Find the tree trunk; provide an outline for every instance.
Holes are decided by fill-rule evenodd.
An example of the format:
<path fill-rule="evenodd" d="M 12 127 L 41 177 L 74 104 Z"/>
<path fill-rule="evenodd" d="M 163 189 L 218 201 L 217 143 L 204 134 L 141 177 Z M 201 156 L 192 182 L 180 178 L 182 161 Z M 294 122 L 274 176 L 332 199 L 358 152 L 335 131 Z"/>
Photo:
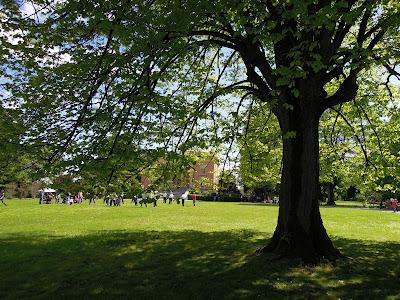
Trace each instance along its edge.
<path fill-rule="evenodd" d="M 336 205 L 335 201 L 334 190 L 335 184 L 333 182 L 329 182 L 326 184 L 327 192 L 327 201 L 326 205 L 330 206 L 334 206 Z"/>
<path fill-rule="evenodd" d="M 267 246 L 259 251 L 264 252 L 271 252 L 281 257 L 290 257 L 299 258 L 308 263 L 314 263 L 322 259 L 335 260 L 341 256 L 340 252 L 334 247 L 324 227 L 319 210 L 319 151 L 318 126 L 320 114 L 316 109 L 302 108 L 297 106 L 292 109 L 283 109 L 278 113 L 278 118 L 283 135 L 283 167 L 281 179 L 280 205 L 278 223 L 272 238 Z"/>

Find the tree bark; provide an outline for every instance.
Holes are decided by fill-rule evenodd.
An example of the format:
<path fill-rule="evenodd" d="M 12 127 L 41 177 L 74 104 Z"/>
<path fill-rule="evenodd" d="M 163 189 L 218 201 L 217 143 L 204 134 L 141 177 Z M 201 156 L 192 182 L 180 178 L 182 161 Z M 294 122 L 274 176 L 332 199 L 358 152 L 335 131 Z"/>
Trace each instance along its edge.
<path fill-rule="evenodd" d="M 332 182 L 328 182 L 327 184 L 326 182 L 327 196 L 327 201 L 326 205 L 330 206 L 334 206 L 336 205 L 335 201 L 335 197 L 334 192 L 335 184 Z"/>
<path fill-rule="evenodd" d="M 319 210 L 319 140 L 318 131 L 320 112 L 310 106 L 303 108 L 296 106 L 292 109 L 282 109 L 278 114 L 278 118 L 283 135 L 283 168 L 281 178 L 281 186 L 278 223 L 272 238 L 267 246 L 259 250 L 263 252 L 272 252 L 280 258 L 285 257 L 301 258 L 304 263 L 314 263 L 322 259 L 335 260 L 341 256 L 340 252 L 334 247 L 324 227 Z"/>

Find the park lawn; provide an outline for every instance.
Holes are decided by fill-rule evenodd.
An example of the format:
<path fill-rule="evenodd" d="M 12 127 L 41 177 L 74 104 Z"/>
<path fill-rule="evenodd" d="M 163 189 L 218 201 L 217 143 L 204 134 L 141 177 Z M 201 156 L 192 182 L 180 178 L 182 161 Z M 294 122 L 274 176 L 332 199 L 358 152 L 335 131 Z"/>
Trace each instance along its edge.
<path fill-rule="evenodd" d="M 355 207 L 353 208 L 360 207 L 364 207 L 363 203 L 359 201 L 348 201 L 338 200 L 334 202 L 336 203 L 335 204 L 340 207 L 342 206 L 349 207 Z"/>
<path fill-rule="evenodd" d="M 325 225 L 335 244 L 348 258 L 335 263 L 324 262 L 316 266 L 301 266 L 297 262 L 273 261 L 268 255 L 256 255 L 255 251 L 264 245 L 267 238 L 271 237 L 277 220 L 278 207 L 263 204 L 199 202 L 195 208 L 190 200 L 185 207 L 160 203 L 157 208 L 133 207 L 129 202 L 121 207 L 107 207 L 100 203 L 90 206 L 86 203 L 79 205 L 38 205 L 36 200 L 8 200 L 8 206 L 0 206 L 0 299 L 41 298 L 107 298 L 164 299 L 246 299 L 250 298 L 273 299 L 400 299 L 400 214 L 365 209 L 338 207 L 320 207 Z"/>

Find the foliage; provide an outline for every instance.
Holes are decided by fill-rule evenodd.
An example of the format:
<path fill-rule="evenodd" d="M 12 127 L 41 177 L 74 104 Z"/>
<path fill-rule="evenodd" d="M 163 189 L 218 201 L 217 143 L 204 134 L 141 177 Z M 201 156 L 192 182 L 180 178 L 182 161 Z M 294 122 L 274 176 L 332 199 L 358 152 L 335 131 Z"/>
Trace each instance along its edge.
<path fill-rule="evenodd" d="M 374 68 L 364 73 L 360 79 L 359 92 L 353 103 L 344 104 L 327 112 L 322 118 L 320 128 L 321 135 L 320 152 L 321 174 L 320 178 L 321 182 L 335 182 L 339 187 L 339 193 L 345 194 L 351 186 L 356 187 L 361 191 L 362 197 L 370 197 L 371 192 L 397 193 L 399 186 L 397 165 L 400 157 L 393 149 L 398 144 L 397 139 L 398 125 L 394 123 L 398 117 L 399 99 L 398 88 L 396 84 L 389 82 L 387 86 L 380 84 L 379 79 L 383 76 L 379 69 Z M 391 185 L 384 185 L 385 178 L 390 178 Z"/>
<path fill-rule="evenodd" d="M 265 189 L 270 192 L 275 190 L 276 186 L 280 181 L 282 153 L 282 146 L 280 140 L 280 132 L 276 118 L 272 114 L 269 108 L 265 105 L 256 105 L 252 109 L 252 113 L 248 118 L 243 135 L 239 138 L 240 152 L 240 174 L 243 185 L 248 189 L 255 189 L 260 188 Z"/>
<path fill-rule="evenodd" d="M 195 145 L 199 147 L 216 147 L 237 135 L 238 120 L 240 114 L 247 113 L 250 106 L 249 96 L 290 109 L 293 105 L 281 95 L 289 93 L 296 98 L 303 95 L 301 80 L 316 76 L 328 83 L 337 77 L 338 89 L 328 93 L 327 107 L 335 105 L 344 88 L 351 84 L 359 71 L 375 62 L 391 63 L 390 58 L 397 57 L 397 40 L 391 37 L 398 24 L 398 4 L 394 0 L 371 3 L 367 1 L 332 1 L 329 5 L 307 1 L 289 1 L 284 4 L 270 2 L 263 4 L 253 1 L 219 1 L 211 3 L 200 1 L 155 1 L 133 2 L 126 5 L 117 1 L 99 2 L 86 0 L 44 3 L 38 0 L 30 5 L 38 12 L 19 16 L 17 6 L 8 1 L 3 3 L 2 25 L 9 38 L 2 36 L 3 48 L 3 87 L 13 95 L 6 101 L 12 101 L 21 107 L 26 128 L 23 140 L 26 145 L 41 145 L 40 150 L 53 161 L 62 162 L 56 168 L 80 168 L 89 161 L 97 161 L 96 168 L 112 174 L 119 169 L 137 170 L 167 155 L 172 149 L 182 154 Z M 227 124 L 221 109 L 235 107 L 226 103 L 226 94 L 234 95 L 233 102 L 239 107 L 230 110 L 235 121 Z M 279 55 L 278 50 L 289 37 L 294 40 L 286 54 L 290 61 L 289 65 Z M 323 39 L 330 36 L 334 39 L 331 46 Z M 362 27 L 354 34 L 355 25 Z M 317 39 L 309 39 L 308 35 L 315 35 Z M 262 76 L 268 85 L 261 83 Z"/>
<path fill-rule="evenodd" d="M 37 171 L 42 167 L 40 160 L 35 154 L 35 149 L 28 149 L 21 146 L 20 141 L 20 137 L 23 133 L 23 128 L 19 121 L 19 117 L 13 109 L 0 107 L 0 171 L 0 187 L 4 188 L 7 184 L 12 183 L 21 184 L 31 182 L 40 178 Z"/>

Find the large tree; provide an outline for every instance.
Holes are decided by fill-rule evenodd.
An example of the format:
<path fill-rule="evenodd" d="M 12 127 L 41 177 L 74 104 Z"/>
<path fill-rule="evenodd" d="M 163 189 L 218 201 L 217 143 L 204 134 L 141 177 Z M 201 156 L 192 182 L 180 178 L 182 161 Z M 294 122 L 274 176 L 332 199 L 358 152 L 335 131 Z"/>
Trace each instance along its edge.
<path fill-rule="evenodd" d="M 323 258 L 334 260 L 340 256 L 326 232 L 318 209 L 319 147 L 318 127 L 321 115 L 329 108 L 353 100 L 357 93 L 357 79 L 360 73 L 372 64 L 383 64 L 393 75 L 399 75 L 393 66 L 399 57 L 397 34 L 399 27 L 399 1 L 339 0 L 238 1 L 155 0 L 139 1 L 119 0 L 99 1 L 35 1 L 21 18 L 15 17 L 15 7 L 1 16 L 10 36 L 22 42 L 12 43 L 6 68 L 15 68 L 8 75 L 12 81 L 6 87 L 19 102 L 26 122 L 32 125 L 22 140 L 30 145 L 40 141 L 46 151 L 51 151 L 50 160 L 62 159 L 76 165 L 84 165 L 89 159 L 114 161 L 117 170 L 127 156 L 143 155 L 144 151 L 169 153 L 172 149 L 183 153 L 192 146 L 205 141 L 219 143 L 227 142 L 221 135 L 234 136 L 234 131 L 225 130 L 223 125 L 239 126 L 239 114 L 250 109 L 245 103 L 249 99 L 267 103 L 278 120 L 282 134 L 283 164 L 278 224 L 270 242 L 263 250 L 282 256 L 299 257 L 308 262 Z M 232 94 L 231 105 L 239 107 L 233 112 L 234 120 L 231 124 L 223 124 L 225 114 L 220 107 Z M 330 93 L 325 87 L 337 80 L 337 89 Z"/>

